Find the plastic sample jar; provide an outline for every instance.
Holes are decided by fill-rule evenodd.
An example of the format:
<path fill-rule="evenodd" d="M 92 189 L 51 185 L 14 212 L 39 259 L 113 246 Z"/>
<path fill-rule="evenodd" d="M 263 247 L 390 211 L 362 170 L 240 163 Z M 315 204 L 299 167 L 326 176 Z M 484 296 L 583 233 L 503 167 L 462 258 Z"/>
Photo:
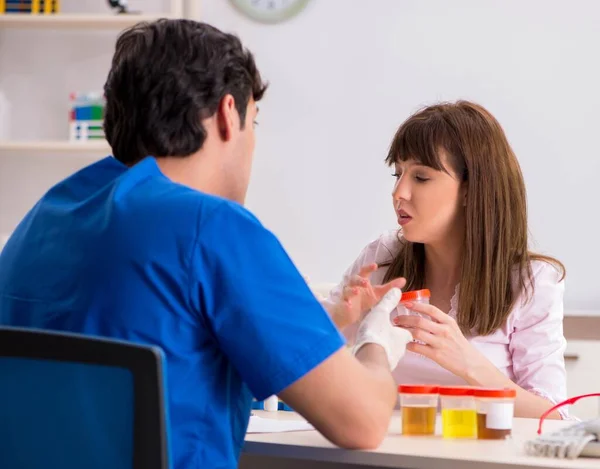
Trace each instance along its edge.
<path fill-rule="evenodd" d="M 412 310 L 407 307 L 405 303 L 418 303 L 429 304 L 431 295 L 430 290 L 426 289 L 421 289 L 423 290 L 418 290 L 403 292 L 401 298 L 400 302 L 397 308 L 397 316 L 408 315 L 417 316 L 425 318 L 430 320 L 430 317 Z M 421 344 L 425 344 L 422 341 L 414 339 L 413 342 Z"/>
<path fill-rule="evenodd" d="M 399 385 L 398 390 L 400 395 L 400 399 L 402 423 L 402 435 L 433 435 L 435 431 L 436 418 L 438 405 L 439 387 L 428 385 Z"/>
<path fill-rule="evenodd" d="M 475 390 L 474 394 L 476 403 L 477 421 L 477 429 L 478 439 L 506 439 L 511 437 L 514 413 L 514 404 L 516 396 L 516 390 L 512 389 L 488 389 L 482 388 Z"/>
<path fill-rule="evenodd" d="M 406 303 L 420 303 L 429 304 L 431 295 L 430 290 L 426 289 L 421 289 L 423 290 L 418 290 L 403 292 L 401 298 L 400 302 L 398 306 L 398 315 L 414 315 L 427 318 L 429 319 L 429 316 L 418 313 L 406 307 Z"/>
<path fill-rule="evenodd" d="M 441 402 L 442 414 L 442 436 L 445 438 L 477 438 L 477 425 L 476 408 L 474 394 L 474 388 L 468 387 L 440 387 L 439 390 Z"/>

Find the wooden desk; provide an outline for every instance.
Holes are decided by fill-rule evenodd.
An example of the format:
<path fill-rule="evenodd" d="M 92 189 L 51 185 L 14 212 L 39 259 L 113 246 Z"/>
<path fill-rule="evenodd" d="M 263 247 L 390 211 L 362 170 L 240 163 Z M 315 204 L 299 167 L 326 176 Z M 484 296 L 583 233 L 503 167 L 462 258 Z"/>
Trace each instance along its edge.
<path fill-rule="evenodd" d="M 537 420 L 529 419 L 515 419 L 512 439 L 503 441 L 461 440 L 444 440 L 440 437 L 404 437 L 400 435 L 400 418 L 398 412 L 392 419 L 389 435 L 377 450 L 369 451 L 353 451 L 337 448 L 315 431 L 268 434 L 253 434 L 247 435 L 239 469 L 301 468 L 320 469 L 365 468 L 444 469 L 503 469 L 532 468 L 599 469 L 600 459 L 587 459 L 565 460 L 531 457 L 524 454 L 523 447 L 524 442 L 536 436 Z M 285 412 L 274 413 L 257 412 L 263 418 L 292 419 L 299 418 L 296 414 Z M 553 431 L 573 422 L 549 421 L 544 423 L 544 432 Z"/>
<path fill-rule="evenodd" d="M 583 313 L 572 313 L 564 316 L 563 323 L 564 334 L 567 340 L 600 340 L 600 315 L 592 313 L 585 314 Z"/>

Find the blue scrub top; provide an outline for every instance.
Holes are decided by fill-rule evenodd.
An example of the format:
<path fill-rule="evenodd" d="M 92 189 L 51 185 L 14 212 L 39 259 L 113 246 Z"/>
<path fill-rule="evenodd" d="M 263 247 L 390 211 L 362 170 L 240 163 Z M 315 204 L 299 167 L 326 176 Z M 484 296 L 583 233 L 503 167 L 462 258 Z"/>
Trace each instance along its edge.
<path fill-rule="evenodd" d="M 159 345 L 166 352 L 172 462 L 175 469 L 236 468 L 249 418 L 252 396 L 261 400 L 286 388 L 342 347 L 345 342 L 274 235 L 241 205 L 176 184 L 163 175 L 152 156 L 129 168 L 109 156 L 85 168 L 51 188 L 20 223 L 0 255 L 0 324 L 75 332 Z"/>

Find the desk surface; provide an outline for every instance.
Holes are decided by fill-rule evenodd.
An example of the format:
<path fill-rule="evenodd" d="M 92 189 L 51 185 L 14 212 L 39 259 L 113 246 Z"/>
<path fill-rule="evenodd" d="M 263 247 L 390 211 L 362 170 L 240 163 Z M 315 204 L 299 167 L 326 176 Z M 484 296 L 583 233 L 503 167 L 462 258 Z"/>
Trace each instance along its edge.
<path fill-rule="evenodd" d="M 422 469 L 483 469 L 532 468 L 599 469 L 600 459 L 580 458 L 573 460 L 565 460 L 533 457 L 525 455 L 523 448 L 524 442 L 536 436 L 537 420 L 531 419 L 515 419 L 512 439 L 501 441 L 467 440 L 444 440 L 440 436 L 430 437 L 406 437 L 400 435 L 400 416 L 397 412 L 392 419 L 389 434 L 378 449 L 370 451 L 354 451 L 341 449 L 333 445 L 316 431 L 310 431 L 270 434 L 250 434 L 246 436 L 244 452 L 256 456 L 298 459 L 323 462 L 352 464 L 365 466 Z M 272 413 L 261 411 L 256 413 L 265 418 L 288 419 L 298 419 L 298 415 L 288 412 Z M 545 421 L 544 432 L 551 432 L 573 422 Z"/>

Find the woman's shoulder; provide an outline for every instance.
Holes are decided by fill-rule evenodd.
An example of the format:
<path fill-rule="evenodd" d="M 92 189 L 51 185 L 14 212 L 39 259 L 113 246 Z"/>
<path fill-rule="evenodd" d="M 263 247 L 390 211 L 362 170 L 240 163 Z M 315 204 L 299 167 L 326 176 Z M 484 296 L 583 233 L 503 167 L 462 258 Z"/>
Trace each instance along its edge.
<path fill-rule="evenodd" d="M 534 281 L 544 280 L 545 281 L 550 281 L 556 283 L 560 283 L 564 281 L 565 274 L 562 265 L 550 259 L 534 259 L 530 261 L 531 269 Z"/>
<path fill-rule="evenodd" d="M 520 322 L 530 322 L 550 317 L 562 317 L 563 311 L 564 281 L 564 273 L 560 265 L 553 262 L 549 259 L 535 258 L 529 261 L 531 276 L 526 272 L 524 279 L 524 289 L 522 284 L 520 289 L 520 294 L 513 311 L 516 315 L 515 319 Z M 517 276 L 514 284 L 519 285 Z"/>
<path fill-rule="evenodd" d="M 361 252 L 360 257 L 363 264 L 368 263 L 386 264 L 392 261 L 400 251 L 402 244 L 402 240 L 401 233 L 397 230 L 390 230 L 384 232 L 365 246 Z"/>
<path fill-rule="evenodd" d="M 518 268 L 515 268 L 513 274 L 513 279 L 516 284 L 523 277 L 524 282 L 527 289 L 533 288 L 534 289 L 539 285 L 558 285 L 564 283 L 564 272 L 562 266 L 551 259 L 535 257 L 528 262 L 528 271 L 523 272 L 522 276 L 520 276 Z"/>

